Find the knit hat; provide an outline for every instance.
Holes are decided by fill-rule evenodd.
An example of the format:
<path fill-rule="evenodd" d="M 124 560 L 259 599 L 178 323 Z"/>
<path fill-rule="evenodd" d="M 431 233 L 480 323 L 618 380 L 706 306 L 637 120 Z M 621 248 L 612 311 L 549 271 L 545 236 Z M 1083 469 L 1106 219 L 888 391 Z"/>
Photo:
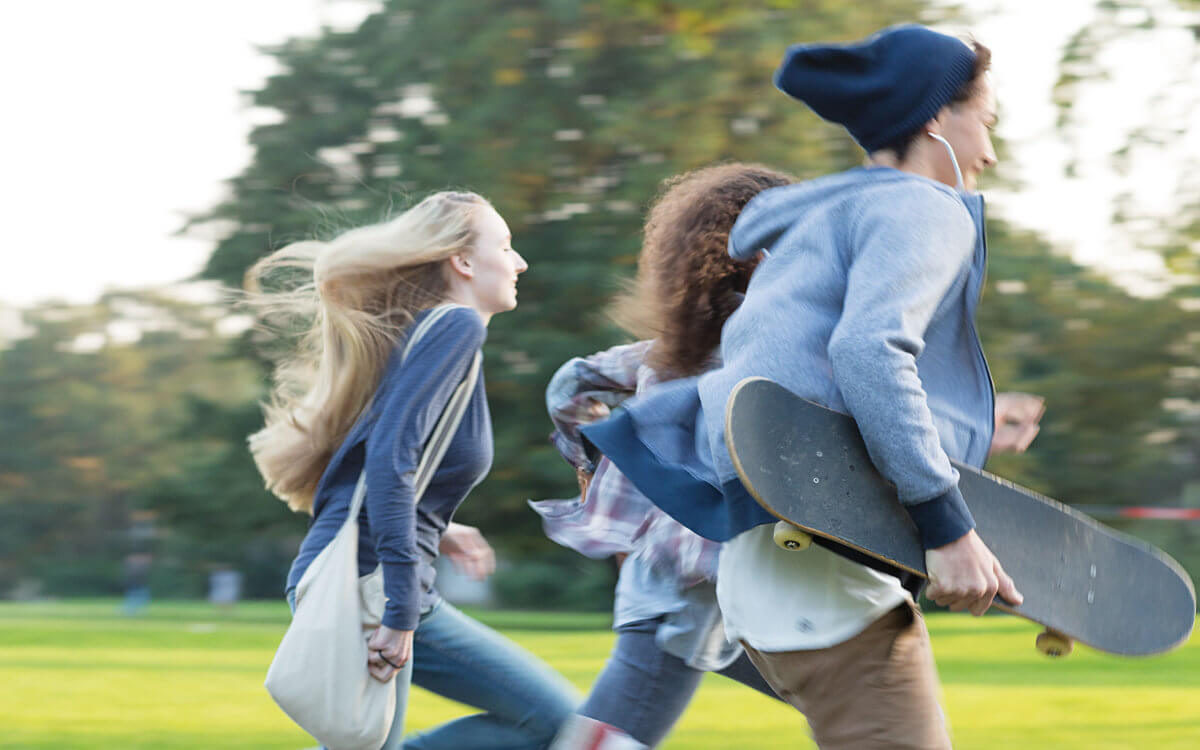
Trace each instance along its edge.
<path fill-rule="evenodd" d="M 936 115 L 969 79 L 976 59 L 976 53 L 960 40 L 918 25 L 901 25 L 883 29 L 866 40 L 848 45 L 794 45 L 789 47 L 773 81 L 780 90 L 806 104 L 823 119 L 842 125 L 859 144 L 869 152 L 885 147 L 895 139 L 913 131 Z"/>

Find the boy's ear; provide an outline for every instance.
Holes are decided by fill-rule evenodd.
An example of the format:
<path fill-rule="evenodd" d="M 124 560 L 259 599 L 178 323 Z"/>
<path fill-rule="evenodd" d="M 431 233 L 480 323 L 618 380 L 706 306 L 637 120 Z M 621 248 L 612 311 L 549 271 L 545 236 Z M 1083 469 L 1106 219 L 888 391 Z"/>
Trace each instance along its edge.
<path fill-rule="evenodd" d="M 928 133 L 942 135 L 944 118 L 948 110 L 948 106 L 942 108 L 934 117 L 925 123 L 924 130 Z"/>

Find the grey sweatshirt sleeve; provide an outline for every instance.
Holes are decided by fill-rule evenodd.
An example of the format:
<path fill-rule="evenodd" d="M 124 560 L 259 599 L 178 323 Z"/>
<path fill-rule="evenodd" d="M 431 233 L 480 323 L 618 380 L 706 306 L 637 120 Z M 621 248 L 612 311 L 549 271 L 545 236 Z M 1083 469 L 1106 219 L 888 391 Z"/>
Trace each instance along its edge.
<path fill-rule="evenodd" d="M 457 308 L 447 313 L 416 343 L 403 364 L 385 374 L 379 412 L 366 443 L 367 494 L 365 503 L 376 553 L 382 565 L 387 603 L 382 621 L 385 626 L 399 630 L 414 630 L 418 622 L 420 586 L 418 576 L 420 558 L 416 545 L 416 504 L 414 480 L 424 447 L 452 395 L 465 376 L 487 333 L 479 314 L 469 308 Z"/>
<path fill-rule="evenodd" d="M 919 529 L 926 549 L 944 546 L 975 527 L 957 486 L 958 475 L 941 447 L 915 362 L 924 348 L 924 334 L 940 303 L 964 280 L 973 255 L 975 231 L 968 213 L 960 201 L 933 188 L 908 185 L 884 191 L 866 206 L 852 233 L 844 308 L 828 345 L 834 380 L 862 434 L 873 461 L 884 477 L 896 485 L 899 495 Z"/>

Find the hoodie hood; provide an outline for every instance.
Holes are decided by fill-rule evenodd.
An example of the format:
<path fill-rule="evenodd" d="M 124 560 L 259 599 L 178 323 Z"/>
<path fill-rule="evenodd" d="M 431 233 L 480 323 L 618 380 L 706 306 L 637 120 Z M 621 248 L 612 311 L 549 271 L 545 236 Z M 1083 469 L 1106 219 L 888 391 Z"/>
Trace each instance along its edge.
<path fill-rule="evenodd" d="M 885 184 L 914 180 L 933 186 L 952 196 L 961 197 L 954 189 L 934 180 L 887 167 L 861 167 L 797 184 L 771 188 L 755 196 L 744 208 L 730 233 L 729 250 L 731 257 L 740 260 L 749 260 L 761 251 L 771 254 L 773 248 L 797 223 L 797 218 L 811 211 L 841 202 L 844 193 L 860 191 L 864 186 Z"/>

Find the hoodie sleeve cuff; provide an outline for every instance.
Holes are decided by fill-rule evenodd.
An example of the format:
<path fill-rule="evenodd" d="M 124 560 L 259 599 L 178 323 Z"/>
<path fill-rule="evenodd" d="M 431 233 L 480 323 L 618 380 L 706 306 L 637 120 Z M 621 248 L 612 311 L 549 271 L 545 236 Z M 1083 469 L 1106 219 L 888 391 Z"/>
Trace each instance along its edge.
<path fill-rule="evenodd" d="M 923 547 L 927 550 L 939 548 L 959 539 L 975 527 L 975 523 L 958 487 L 954 486 L 944 494 L 927 501 L 905 507 L 918 529 Z"/>

